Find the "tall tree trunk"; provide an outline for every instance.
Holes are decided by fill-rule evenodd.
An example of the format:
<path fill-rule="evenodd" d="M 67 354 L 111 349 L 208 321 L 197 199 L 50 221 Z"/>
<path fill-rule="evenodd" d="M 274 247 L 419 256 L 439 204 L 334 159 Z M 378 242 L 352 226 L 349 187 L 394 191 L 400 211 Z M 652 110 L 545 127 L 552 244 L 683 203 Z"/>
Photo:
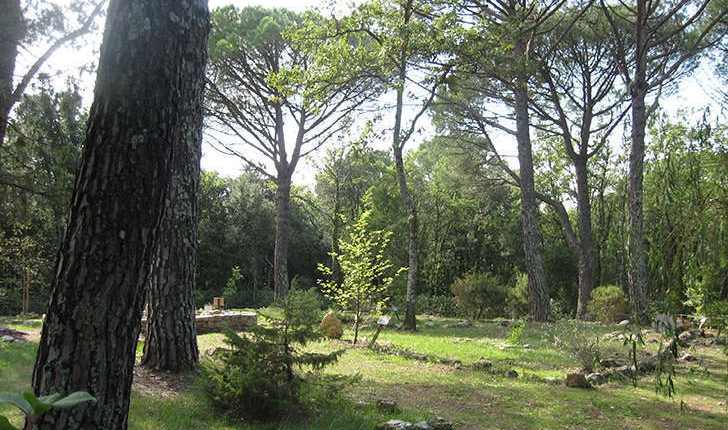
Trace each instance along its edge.
<path fill-rule="evenodd" d="M 408 188 L 405 174 L 402 150 L 402 146 L 394 146 L 393 149 L 395 161 L 396 174 L 400 192 L 408 218 L 408 231 L 409 235 L 408 250 L 408 268 L 407 285 L 405 303 L 405 315 L 402 327 L 406 330 L 416 330 L 416 319 L 415 314 L 416 292 L 418 276 L 419 254 L 418 242 L 419 238 L 418 233 L 418 221 L 416 207 L 414 200 Z"/>
<path fill-rule="evenodd" d="M 648 29 L 646 4 L 644 0 L 637 0 L 637 7 L 635 45 L 635 73 L 629 89 L 632 103 L 632 124 L 629 161 L 628 184 L 628 232 L 628 288 L 633 315 L 641 321 L 646 322 L 646 304 L 647 262 L 643 228 L 643 176 L 645 145 L 645 135 L 647 115 L 645 98 L 647 90 L 646 77 L 647 62 L 646 58 L 646 43 Z"/>
<path fill-rule="evenodd" d="M 276 207 L 277 213 L 275 239 L 274 262 L 274 299 L 277 300 L 285 297 L 288 293 L 289 288 L 288 271 L 288 256 L 290 237 L 290 206 L 291 176 L 290 172 L 278 175 L 276 197 Z"/>
<path fill-rule="evenodd" d="M 583 153 L 574 158 L 574 164 L 576 176 L 579 235 L 578 257 L 579 261 L 578 288 L 579 287 L 576 317 L 579 319 L 585 319 L 587 312 L 587 305 L 591 298 L 591 294 L 594 286 L 595 248 L 592 223 L 590 196 L 590 190 L 588 182 L 587 156 Z"/>
<path fill-rule="evenodd" d="M 200 183 L 201 136 L 202 124 L 202 107 L 194 104 L 187 104 L 180 113 L 182 117 L 187 118 L 187 132 L 178 136 L 175 144 L 172 163 L 173 174 L 161 227 L 160 237 L 149 288 L 147 328 L 141 364 L 152 369 L 176 372 L 193 367 L 198 361 L 199 354 L 195 321 L 196 257 L 198 211 L 197 199 Z M 204 73 L 204 57 L 202 62 L 192 64 L 190 72 L 194 74 Z M 194 94 L 192 100 L 202 101 L 202 94 Z M 202 67 L 203 71 L 192 70 L 192 67 Z"/>
<path fill-rule="evenodd" d="M 2 147 L 5 137 L 7 129 L 10 111 L 14 103 L 13 98 L 13 80 L 18 46 L 25 33 L 25 29 L 20 0 L 0 0 L 0 41 L 0 148 Z"/>
<path fill-rule="evenodd" d="M 68 226 L 59 253 L 46 320 L 43 329 L 33 376 L 33 388 L 40 395 L 87 390 L 98 399 L 96 403 L 88 403 L 69 409 L 54 409 L 43 415 L 37 425 L 38 429 L 126 429 L 136 347 L 150 268 L 152 264 L 171 175 L 171 163 L 176 143 L 199 133 L 197 120 L 189 121 L 183 114 L 199 110 L 209 18 L 206 0 L 191 0 L 187 2 L 138 0 L 133 2 L 112 0 L 109 7 L 97 79 L 95 99 L 91 110 L 84 152 L 71 204 Z M 26 429 L 34 425 L 27 421 Z"/>
<path fill-rule="evenodd" d="M 529 100 L 527 90 L 527 78 L 519 77 L 516 81 L 514 91 L 515 103 L 516 131 L 520 176 L 520 181 L 522 224 L 526 268 L 528 275 L 529 295 L 533 312 L 533 318 L 537 321 L 547 321 L 551 318 L 550 303 L 540 249 L 540 238 L 538 222 L 538 209 L 535 191 L 533 162 L 528 108 Z M 517 40 L 514 51 L 517 59 L 525 55 L 525 43 Z"/>

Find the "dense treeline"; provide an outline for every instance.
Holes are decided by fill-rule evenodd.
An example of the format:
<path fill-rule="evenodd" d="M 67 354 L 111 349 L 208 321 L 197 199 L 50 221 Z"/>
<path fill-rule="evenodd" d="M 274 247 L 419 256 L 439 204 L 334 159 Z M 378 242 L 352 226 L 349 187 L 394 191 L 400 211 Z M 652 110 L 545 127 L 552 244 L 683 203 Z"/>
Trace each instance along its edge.
<path fill-rule="evenodd" d="M 335 26 L 320 16 L 231 8 L 213 11 L 213 38 L 213 73 L 220 78 L 208 114 L 219 122 L 231 121 L 236 94 L 225 90 L 240 84 L 224 76 L 234 52 L 233 42 L 250 38 L 246 59 L 269 95 L 247 101 L 247 139 L 263 124 L 273 142 L 286 148 L 279 131 L 290 124 L 284 109 L 312 116 L 327 114 L 318 133 L 301 120 L 299 142 L 315 150 L 318 173 L 314 184 L 292 184 L 288 208 L 287 278 L 311 288 L 317 285 L 319 263 L 331 266 L 334 279 L 342 279 L 332 256 L 359 217 L 370 209 L 369 228 L 393 232 L 386 253 L 395 268 L 407 267 L 412 261 L 412 237 L 416 238 L 418 311 L 458 313 L 452 292 L 489 296 L 484 315 L 529 314 L 528 251 L 524 251 L 522 190 L 524 166 L 495 147 L 519 139 L 514 108 L 519 92 L 514 75 L 528 88 L 526 105 L 531 124 L 533 189 L 537 202 L 539 251 L 553 315 L 584 317 L 591 288 L 617 284 L 628 296 L 631 273 L 630 181 L 631 106 L 615 56 L 620 44 L 608 45 L 606 37 L 620 31 L 630 44 L 628 14 L 591 2 L 582 14 L 557 1 L 530 25 L 529 55 L 516 62 L 505 39 L 521 37 L 505 31 L 513 18 L 528 10 L 508 9 L 509 2 L 470 2 L 459 9 L 445 2 L 415 2 L 400 11 L 400 2 L 382 2 L 379 8 L 363 6 Z M 659 65 L 663 80 L 650 87 L 644 157 L 642 203 L 647 269 L 645 288 L 650 312 L 724 313 L 728 296 L 728 144 L 724 118 L 707 110 L 668 115 L 660 110 L 656 90 L 694 74 L 702 52 L 724 59 L 719 39 L 708 38 L 689 47 L 701 28 L 711 35 L 725 30 L 724 7 L 713 1 L 700 22 L 703 27 L 671 29 L 685 32 L 685 39 L 669 41 L 648 67 L 676 52 L 694 56 Z M 0 314 L 19 313 L 24 285 L 30 281 L 30 310 L 43 313 L 84 134 L 85 114 L 76 88 L 58 89 L 43 78 L 17 103 L 0 154 Z M 272 302 L 280 211 L 280 186 L 289 180 L 297 161 L 279 158 L 281 148 L 270 150 L 276 165 L 267 170 L 252 157 L 237 179 L 204 171 L 200 183 L 196 306 L 200 307 L 220 295 L 233 307 L 257 307 Z M 372 25 L 410 27 L 424 35 L 429 24 L 441 33 L 431 41 L 419 40 L 402 64 L 416 72 L 409 76 L 385 64 L 372 64 L 371 40 L 357 30 Z M 420 143 L 404 153 L 401 171 L 395 151 L 371 149 L 390 135 L 392 126 L 367 111 L 384 96 L 407 86 L 423 110 L 409 115 L 412 128 L 395 134 L 395 148 L 403 136 Z M 391 304 L 404 309 L 410 282 L 403 272 L 390 287 Z M 244 24 L 247 14 L 283 22 L 239 34 L 233 17 Z M 292 24 L 315 36 L 337 41 L 311 53 L 311 42 L 286 26 Z M 346 106 L 346 118 L 320 100 L 327 96 Z M 261 123 L 255 114 L 276 111 L 273 124 Z M 350 61 L 350 69 L 326 74 L 325 61 L 333 68 Z M 667 8 L 660 13 L 671 18 L 686 17 L 684 11 Z M 387 55 L 393 41 L 380 39 L 378 55 Z M 261 62 L 286 52 L 269 72 Z M 414 130 L 428 121 L 435 131 L 422 135 Z M 347 27 L 348 40 L 342 45 L 335 30 Z M 502 5 L 501 15 L 480 7 Z M 403 179 L 414 207 L 402 195 Z M 402 10 L 412 23 L 395 21 Z M 371 121 L 356 126 L 352 114 Z M 634 67 L 636 60 L 626 58 L 622 67 Z M 452 16 L 468 17 L 469 28 Z M 345 82 L 359 90 L 346 94 Z M 413 215 L 418 232 L 412 236 Z M 299 62 L 310 68 L 303 74 Z"/>

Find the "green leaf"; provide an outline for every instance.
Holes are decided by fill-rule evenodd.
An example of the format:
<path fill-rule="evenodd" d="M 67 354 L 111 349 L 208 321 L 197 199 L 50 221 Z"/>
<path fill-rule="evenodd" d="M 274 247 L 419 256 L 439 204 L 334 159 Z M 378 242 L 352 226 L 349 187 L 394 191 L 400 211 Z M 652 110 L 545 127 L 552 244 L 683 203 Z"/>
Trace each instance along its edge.
<path fill-rule="evenodd" d="M 69 408 L 86 401 L 96 402 L 96 398 L 87 392 L 83 391 L 79 391 L 71 394 L 57 401 L 53 402 L 52 406 L 56 408 Z"/>
<path fill-rule="evenodd" d="M 21 409 L 25 414 L 30 415 L 33 413 L 33 409 L 30 403 L 22 396 L 18 394 L 10 393 L 0 393 L 0 404 L 5 403 L 9 403 L 14 405 Z"/>
<path fill-rule="evenodd" d="M 52 408 L 52 405 L 36 397 L 34 393 L 26 391 L 27 392 L 23 392 L 22 397 L 31 405 L 32 411 L 31 415 L 38 417 L 47 411 Z M 47 396 L 43 398 L 52 397 L 53 396 Z"/>
<path fill-rule="evenodd" d="M 0 430 L 17 430 L 9 421 L 5 416 L 0 415 Z"/>

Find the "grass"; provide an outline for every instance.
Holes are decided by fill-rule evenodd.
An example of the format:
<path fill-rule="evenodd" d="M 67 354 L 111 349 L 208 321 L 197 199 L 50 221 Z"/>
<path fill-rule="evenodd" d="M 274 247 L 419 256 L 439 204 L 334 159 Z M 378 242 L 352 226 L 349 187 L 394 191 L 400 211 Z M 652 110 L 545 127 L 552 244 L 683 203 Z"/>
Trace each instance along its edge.
<path fill-rule="evenodd" d="M 618 335 L 620 327 L 586 323 L 527 324 L 517 345 L 508 345 L 508 335 L 512 329 L 495 322 L 481 322 L 465 328 L 447 328 L 457 320 L 421 317 L 415 334 L 385 328 L 377 341 L 389 352 L 373 351 L 363 347 L 374 333 L 374 328 L 364 328 L 360 334 L 360 345 L 352 347 L 349 340 L 316 343 L 310 347 L 324 352 L 346 347 L 348 352 L 326 373 L 362 376 L 360 383 L 346 386 L 335 396 L 314 387 L 303 398 L 311 413 L 290 417 L 274 424 L 243 423 L 215 410 L 192 383 L 179 393 L 163 396 L 137 389 L 133 391 L 129 419 L 129 429 L 281 429 L 371 429 L 387 419 L 402 419 L 413 422 L 440 416 L 453 422 L 457 430 L 542 428 L 637 429 L 728 429 L 726 358 L 724 350 L 712 345 L 696 344 L 685 350 L 696 357 L 698 361 L 678 363 L 674 398 L 667 398 L 655 393 L 654 375 L 642 376 L 635 389 L 630 380 L 612 380 L 594 390 L 574 389 L 545 381 L 545 376 L 563 380 L 565 373 L 579 371 L 580 363 L 557 344 L 574 332 L 586 339 L 599 339 L 600 354 L 626 364 L 628 350 Z M 36 345 L 31 343 L 12 343 L 0 347 L 0 391 L 21 391 L 30 381 Z M 222 335 L 206 334 L 199 337 L 200 352 L 222 345 Z M 375 406 L 380 399 L 395 400 L 399 412 L 383 412 Z M 659 345 L 656 337 L 647 335 L 643 355 L 656 351 Z M 401 350 L 427 356 L 427 361 L 408 358 Z M 483 370 L 471 365 L 483 360 L 491 362 L 493 367 Z M 519 372 L 520 378 L 507 378 L 503 373 L 511 368 Z M 442 364 L 436 360 L 460 360 L 461 365 Z"/>

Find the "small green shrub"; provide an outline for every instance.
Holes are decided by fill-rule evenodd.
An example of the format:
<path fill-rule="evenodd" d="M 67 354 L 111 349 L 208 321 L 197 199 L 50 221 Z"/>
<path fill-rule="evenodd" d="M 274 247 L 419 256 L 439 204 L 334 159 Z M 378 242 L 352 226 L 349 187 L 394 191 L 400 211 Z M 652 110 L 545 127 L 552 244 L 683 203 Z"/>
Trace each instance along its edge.
<path fill-rule="evenodd" d="M 498 316 L 503 315 L 505 304 L 505 288 L 501 280 L 490 272 L 469 272 L 461 278 L 456 279 L 452 285 L 451 290 L 455 296 L 459 305 L 465 309 L 469 317 L 478 320 L 482 318 Z"/>
<path fill-rule="evenodd" d="M 507 336 L 508 343 L 512 345 L 519 345 L 521 342 L 526 323 L 523 319 L 513 325 Z"/>
<path fill-rule="evenodd" d="M 506 295 L 506 308 L 508 312 L 513 318 L 520 317 L 524 317 L 530 315 L 531 311 L 531 307 L 528 292 L 528 275 L 525 273 L 516 273 L 514 285 L 508 289 Z"/>
<path fill-rule="evenodd" d="M 588 305 L 588 312 L 591 318 L 606 324 L 614 322 L 625 317 L 627 311 L 628 301 L 626 295 L 620 287 L 613 285 L 596 287 L 592 292 L 592 298 Z"/>
<path fill-rule="evenodd" d="M 425 314 L 435 315 L 443 317 L 463 317 L 466 315 L 464 309 L 459 306 L 457 300 L 454 296 L 440 295 L 434 295 L 432 296 L 424 294 L 417 296 L 416 303 L 416 308 L 418 312 Z"/>
<path fill-rule="evenodd" d="M 585 329 L 584 323 L 563 320 L 552 325 L 549 330 L 554 340 L 555 346 L 563 350 L 580 364 L 584 372 L 591 373 L 598 364 L 600 357 L 600 350 L 598 337 L 590 335 L 588 330 Z"/>
<path fill-rule="evenodd" d="M 320 338 L 318 327 L 320 320 L 320 305 L 314 291 L 301 291 L 295 288 L 295 281 L 288 296 L 277 304 L 283 311 L 278 315 L 265 315 L 271 326 L 252 326 L 250 336 L 242 336 L 227 328 L 223 328 L 224 340 L 229 348 L 219 348 L 212 358 L 201 362 L 200 385 L 213 403 L 233 415 L 258 420 L 268 420 L 281 416 L 289 408 L 297 404 L 303 379 L 294 371 L 302 366 L 315 371 L 335 362 L 344 350 L 340 350 L 329 354 L 303 352 L 302 347 L 312 340 Z"/>

